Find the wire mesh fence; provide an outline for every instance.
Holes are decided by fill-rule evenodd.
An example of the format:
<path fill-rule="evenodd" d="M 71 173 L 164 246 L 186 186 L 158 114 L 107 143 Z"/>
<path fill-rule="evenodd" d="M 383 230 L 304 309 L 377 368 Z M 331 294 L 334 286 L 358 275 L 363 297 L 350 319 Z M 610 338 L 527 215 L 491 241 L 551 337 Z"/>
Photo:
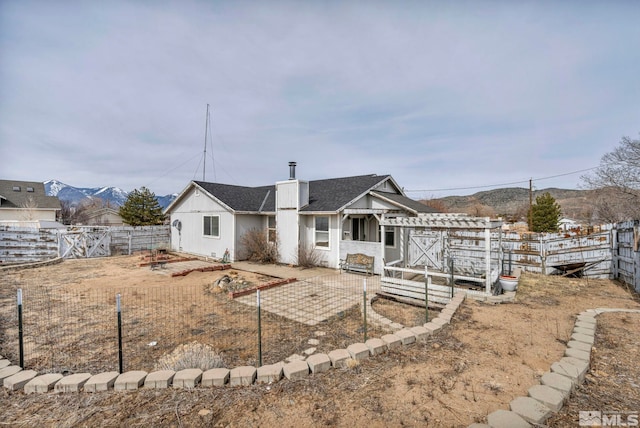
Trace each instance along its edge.
<path fill-rule="evenodd" d="M 170 353 L 179 346 L 193 342 L 208 344 L 220 354 L 225 367 L 270 364 L 292 357 L 318 352 L 327 352 L 386 333 L 367 321 L 363 315 L 365 282 L 368 281 L 369 293 L 374 293 L 378 286 L 378 277 L 345 274 L 325 276 L 287 283 L 236 297 L 215 282 L 205 286 L 185 283 L 157 286 L 119 286 L 116 292 L 72 285 L 59 287 L 31 285 L 22 288 L 22 326 L 19 325 L 17 300 L 14 287 L 6 287 L 1 291 L 0 326 L 0 354 L 15 361 L 19 359 L 19 337 L 22 330 L 24 367 L 42 372 L 58 372 L 62 373 L 140 370 L 154 371 L 160 358 Z M 120 296 L 120 325 L 116 304 L 116 295 Z"/>

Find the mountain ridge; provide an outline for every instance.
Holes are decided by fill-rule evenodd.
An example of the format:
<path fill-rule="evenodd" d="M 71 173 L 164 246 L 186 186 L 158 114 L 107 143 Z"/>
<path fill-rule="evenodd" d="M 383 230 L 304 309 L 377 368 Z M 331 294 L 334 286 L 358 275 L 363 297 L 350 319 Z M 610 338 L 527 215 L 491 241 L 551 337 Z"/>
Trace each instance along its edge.
<path fill-rule="evenodd" d="M 529 205 L 529 188 L 502 188 L 478 192 L 471 195 L 461 196 L 450 196 L 424 201 L 430 204 L 435 202 L 442 205 L 447 212 L 461 212 L 478 215 L 502 216 L 514 221 L 525 220 Z M 533 191 L 531 197 L 534 204 L 536 197 L 548 192 L 561 207 L 563 216 L 577 220 L 586 221 L 590 219 L 593 210 L 591 202 L 593 197 L 593 190 L 584 190 L 553 188 L 548 188 Z"/>
<path fill-rule="evenodd" d="M 44 181 L 45 191 L 48 196 L 56 196 L 61 200 L 68 201 L 73 205 L 77 205 L 83 201 L 98 198 L 103 200 L 117 207 L 123 205 L 127 199 L 129 192 L 114 186 L 107 186 L 91 188 L 87 187 L 78 187 L 72 186 L 55 179 Z M 156 195 L 159 205 L 164 209 L 178 196 L 176 194 L 160 196 Z"/>

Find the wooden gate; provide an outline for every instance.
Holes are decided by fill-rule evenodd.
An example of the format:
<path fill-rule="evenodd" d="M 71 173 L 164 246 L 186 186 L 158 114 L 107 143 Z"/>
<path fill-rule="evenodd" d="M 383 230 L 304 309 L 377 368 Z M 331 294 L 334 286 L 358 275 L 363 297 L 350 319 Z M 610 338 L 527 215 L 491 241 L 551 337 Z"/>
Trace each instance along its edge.
<path fill-rule="evenodd" d="M 411 230 L 409 236 L 408 261 L 410 266 L 425 266 L 440 271 L 444 270 L 445 262 L 445 231 L 422 231 L 418 232 Z"/>
<path fill-rule="evenodd" d="M 75 230 L 70 230 L 61 232 L 60 237 L 60 254 L 62 258 L 84 258 L 103 257 L 110 256 L 110 243 L 111 239 L 109 229 L 107 228 L 80 228 Z"/>

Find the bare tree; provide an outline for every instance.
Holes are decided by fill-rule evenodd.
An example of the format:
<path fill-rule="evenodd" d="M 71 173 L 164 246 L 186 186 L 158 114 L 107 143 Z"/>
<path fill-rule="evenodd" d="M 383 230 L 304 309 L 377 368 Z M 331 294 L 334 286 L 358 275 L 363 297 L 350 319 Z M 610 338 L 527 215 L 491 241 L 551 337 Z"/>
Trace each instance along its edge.
<path fill-rule="evenodd" d="M 22 219 L 28 221 L 33 220 L 36 218 L 35 214 L 35 210 L 38 206 L 36 202 L 30 194 L 21 204 L 21 215 Z"/>
<path fill-rule="evenodd" d="M 594 202 L 595 214 L 597 220 L 608 222 L 614 222 L 626 220 L 640 219 L 640 140 L 623 137 L 619 146 L 611 152 L 606 154 L 601 158 L 600 165 L 590 174 L 581 177 L 586 187 L 595 190 L 596 197 Z"/>
<path fill-rule="evenodd" d="M 95 198 L 89 198 L 82 200 L 79 204 L 75 205 L 70 200 L 60 200 L 61 208 L 59 215 L 60 222 L 66 225 L 75 224 L 86 224 L 89 218 L 89 214 L 93 211 L 103 208 L 112 208 L 112 204 L 108 201 L 103 199 L 93 197 Z"/>
<path fill-rule="evenodd" d="M 421 203 L 442 213 L 447 213 L 448 211 L 447 207 L 446 206 L 442 201 L 442 200 L 431 197 L 432 198 L 420 200 Z"/>
<path fill-rule="evenodd" d="M 476 202 L 465 210 L 467 214 L 477 217 L 495 217 L 495 210 L 489 206 Z"/>

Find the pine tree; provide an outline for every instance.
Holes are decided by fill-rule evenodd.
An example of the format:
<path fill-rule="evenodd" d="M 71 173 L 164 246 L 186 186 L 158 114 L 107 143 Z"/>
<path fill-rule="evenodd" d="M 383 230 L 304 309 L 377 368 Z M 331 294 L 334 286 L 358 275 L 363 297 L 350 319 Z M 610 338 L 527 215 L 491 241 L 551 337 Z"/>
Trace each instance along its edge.
<path fill-rule="evenodd" d="M 132 226 L 139 226 L 158 225 L 164 222 L 165 217 L 154 193 L 145 187 L 142 187 L 140 190 L 136 189 L 128 195 L 127 199 L 123 205 L 119 208 L 119 215 L 123 218 L 124 222 Z"/>
<path fill-rule="evenodd" d="M 531 213 L 532 225 L 532 232 L 557 232 L 558 230 L 559 221 L 562 215 L 560 206 L 552 196 L 548 192 L 536 197 L 536 202 L 532 207 Z"/>

